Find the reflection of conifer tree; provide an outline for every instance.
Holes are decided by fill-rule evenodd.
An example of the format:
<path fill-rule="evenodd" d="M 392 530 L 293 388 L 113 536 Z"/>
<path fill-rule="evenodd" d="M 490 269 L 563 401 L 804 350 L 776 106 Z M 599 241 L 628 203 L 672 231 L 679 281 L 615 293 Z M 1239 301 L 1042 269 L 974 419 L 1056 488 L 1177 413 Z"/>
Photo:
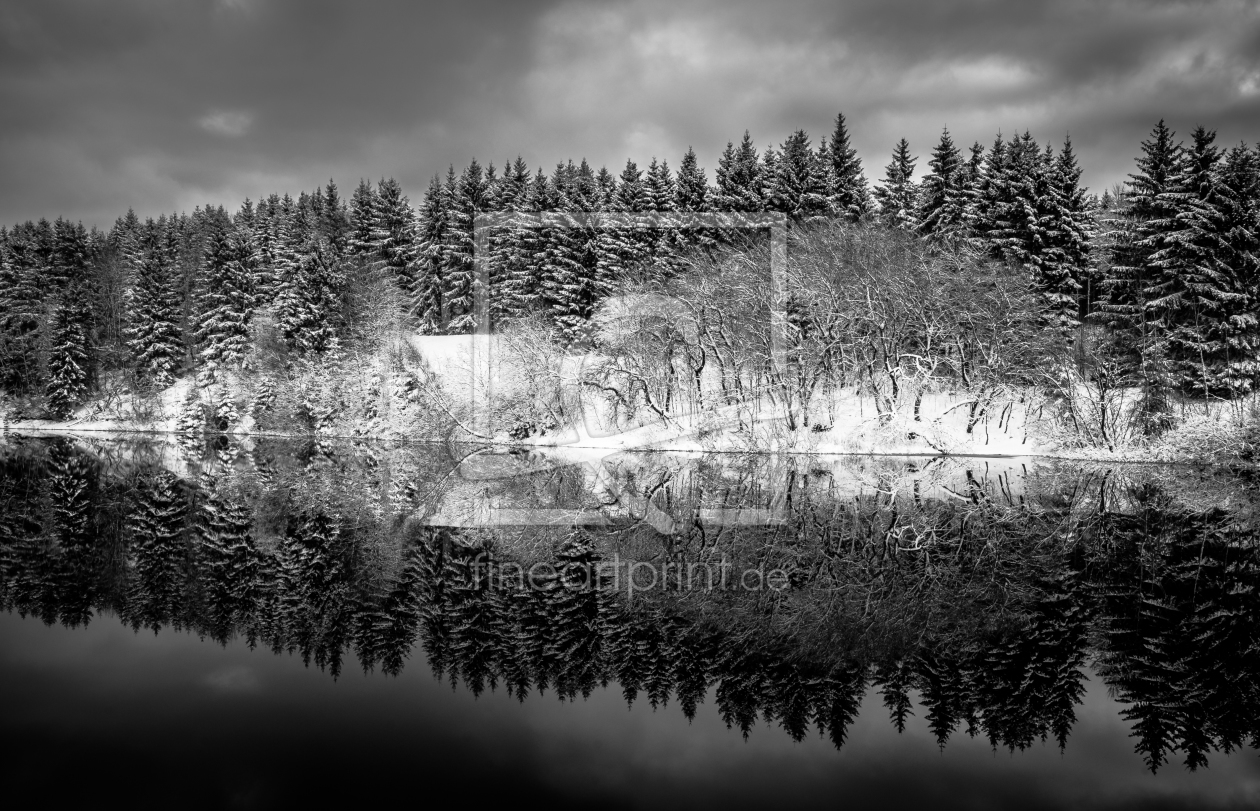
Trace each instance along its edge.
<path fill-rule="evenodd" d="M 874 681 L 879 685 L 884 705 L 889 711 L 891 720 L 899 733 L 904 732 L 908 716 L 913 714 L 909 692 L 913 677 L 913 670 L 904 659 L 877 667 Z"/>
<path fill-rule="evenodd" d="M 136 494 L 123 528 L 133 564 L 132 577 L 127 593 L 129 621 L 135 631 L 144 626 L 156 632 L 165 624 L 172 624 L 176 629 L 183 627 L 186 620 L 183 612 L 190 573 L 190 557 L 184 540 L 185 520 L 185 499 L 177 479 L 170 472 L 160 471 L 153 476 L 137 478 Z"/>
<path fill-rule="evenodd" d="M 93 608 L 100 596 L 101 547 L 97 543 L 93 518 L 96 508 L 99 468 L 89 456 L 75 450 L 68 441 L 57 441 L 52 447 L 49 458 L 47 485 L 51 510 L 54 552 L 48 557 L 53 589 L 48 595 L 52 600 L 42 615 L 46 623 L 56 618 L 68 626 L 86 625 L 91 617 Z"/>
<path fill-rule="evenodd" d="M 259 591 L 261 575 L 261 558 L 252 538 L 250 516 L 246 507 L 220 491 L 215 479 L 205 477 L 196 517 L 195 531 L 198 541 L 197 557 L 199 566 L 202 597 L 205 607 L 204 632 L 223 645 L 235 634 L 238 625 L 252 619 L 250 615 Z"/>
<path fill-rule="evenodd" d="M 1254 549 L 1233 519 L 1219 510 L 1195 514 L 1172 506 L 1167 496 L 1148 488 L 1136 494 L 1141 507 L 1135 515 L 1106 515 L 1105 532 L 1118 549 L 1100 577 L 1106 644 L 1099 670 L 1108 684 L 1129 707 L 1121 714 L 1133 724 L 1137 750 L 1154 772 L 1180 749 L 1190 770 L 1206 764 L 1209 750 L 1230 750 L 1253 741 L 1260 725 L 1257 713 L 1257 621 L 1260 617 L 1253 598 L 1260 568 Z"/>

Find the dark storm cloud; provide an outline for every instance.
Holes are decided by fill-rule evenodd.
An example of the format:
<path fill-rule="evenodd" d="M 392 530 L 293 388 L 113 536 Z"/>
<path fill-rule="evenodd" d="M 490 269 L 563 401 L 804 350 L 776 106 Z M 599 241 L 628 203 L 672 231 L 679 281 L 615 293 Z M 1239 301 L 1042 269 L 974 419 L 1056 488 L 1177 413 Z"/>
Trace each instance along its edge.
<path fill-rule="evenodd" d="M 41 0 L 6 3 L 0 16 L 0 220 L 64 213 L 106 226 L 130 204 L 143 213 L 310 187 L 333 175 L 345 189 L 361 176 L 395 175 L 416 199 L 429 175 L 476 156 L 484 162 L 524 155 L 534 166 L 581 155 L 616 168 L 628 157 L 676 159 L 693 143 L 710 172 L 724 143 L 749 129 L 760 145 L 780 141 L 797 126 L 821 137 L 839 109 L 845 111 L 872 180 L 878 177 L 892 143 L 904 134 L 924 157 L 946 124 L 961 143 L 1027 128 L 1044 141 L 1072 134 L 1093 187 L 1106 186 L 1129 172 L 1138 143 L 1161 116 L 1183 133 L 1200 120 L 1229 143 L 1260 138 L 1260 13 L 1255 2 L 1000 2 L 969 0 L 762 3 L 749 0 L 578 2 L 333 3 L 292 0 L 103 3 Z"/>

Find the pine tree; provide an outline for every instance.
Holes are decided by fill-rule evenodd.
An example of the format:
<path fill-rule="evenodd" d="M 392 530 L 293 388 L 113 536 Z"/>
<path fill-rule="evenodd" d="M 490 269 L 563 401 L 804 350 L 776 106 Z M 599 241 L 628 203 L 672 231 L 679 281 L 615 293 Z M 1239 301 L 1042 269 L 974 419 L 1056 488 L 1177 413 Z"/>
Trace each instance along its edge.
<path fill-rule="evenodd" d="M 25 394 L 36 390 L 40 384 L 39 339 L 42 322 L 42 292 L 39 285 L 41 265 L 33 239 L 25 229 L 15 228 L 12 233 L 0 232 L 0 388 L 13 394 Z"/>
<path fill-rule="evenodd" d="M 746 130 L 738 150 L 729 142 L 719 161 L 716 173 L 716 188 L 711 198 L 711 205 L 714 211 L 733 212 L 757 212 L 763 210 L 762 168 L 750 135 Z"/>
<path fill-rule="evenodd" d="M 351 256 L 365 262 L 370 262 L 375 252 L 374 232 L 376 228 L 378 209 L 375 192 L 368 181 L 361 179 L 352 196 L 349 207 L 349 227 L 346 239 L 347 250 Z"/>
<path fill-rule="evenodd" d="M 955 145 L 946 127 L 929 161 L 930 170 L 920 185 L 919 203 L 916 231 L 932 242 L 954 243 L 961 239 L 965 225 L 964 218 L 966 205 L 965 168 L 961 152 Z"/>
<path fill-rule="evenodd" d="M 980 165 L 976 164 L 977 154 L 973 146 L 972 165 L 975 174 L 967 198 L 965 213 L 966 231 L 973 247 L 979 252 L 992 258 L 1001 258 L 1001 248 L 994 243 L 994 235 L 999 228 L 999 210 L 1005 195 L 1005 187 L 1007 156 L 1007 146 L 1000 131 Z"/>
<path fill-rule="evenodd" d="M 690 145 L 681 162 L 677 174 L 675 203 L 677 210 L 685 212 L 703 212 L 708 210 L 709 189 L 704 169 L 700 167 L 694 150 Z"/>
<path fill-rule="evenodd" d="M 903 137 L 894 148 L 891 161 L 885 168 L 885 178 L 882 185 L 876 188 L 874 198 L 879 207 L 879 215 L 882 222 L 891 227 L 907 230 L 914 228 L 917 196 L 917 186 L 913 179 L 913 172 L 918 158 L 911 156 L 908 141 Z"/>
<path fill-rule="evenodd" d="M 1063 330 L 1073 330 L 1085 314 L 1093 282 L 1089 261 L 1093 224 L 1085 189 L 1080 184 L 1081 170 L 1076 161 L 1070 138 L 1065 138 L 1062 149 L 1051 165 L 1045 167 L 1046 181 L 1039 209 L 1043 212 L 1041 225 L 1045 246 L 1041 272 L 1033 281 L 1045 298 L 1047 310 L 1052 313 Z"/>
<path fill-rule="evenodd" d="M 51 324 L 46 389 L 48 411 L 55 417 L 64 419 L 87 398 L 92 377 L 89 362 L 90 347 L 88 329 L 91 315 L 86 295 L 80 282 L 72 282 L 64 291 L 54 309 Z"/>
<path fill-rule="evenodd" d="M 290 348 L 302 353 L 313 354 L 335 350 L 338 345 L 336 319 L 344 282 L 344 271 L 339 257 L 323 239 L 309 233 L 302 242 L 289 221 L 281 224 L 282 253 L 277 266 L 276 292 L 272 306 L 281 333 Z"/>
<path fill-rule="evenodd" d="M 774 165 L 774 172 L 769 178 L 767 208 L 784 213 L 795 222 L 803 222 L 826 215 L 830 207 L 824 173 L 817 156 L 812 150 L 808 136 L 804 130 L 797 130 L 785 141 Z"/>
<path fill-rule="evenodd" d="M 450 218 L 447 234 L 444 273 L 446 284 L 445 297 L 449 307 L 449 330 L 453 333 L 466 333 L 474 329 L 474 220 L 477 214 L 486 210 L 487 202 L 486 196 L 487 190 L 484 174 L 479 163 L 474 158 L 450 190 L 451 196 Z"/>
<path fill-rule="evenodd" d="M 836 214 L 852 222 L 856 222 L 869 216 L 873 207 L 860 159 L 851 144 L 845 117 L 839 113 L 828 146 L 828 151 L 832 162 L 831 173 L 832 186 L 831 207 Z"/>
<path fill-rule="evenodd" d="M 335 252 L 343 253 L 348 250 L 350 223 L 349 213 L 340 198 L 338 188 L 334 181 L 330 178 L 324 190 L 318 222 L 320 234 Z"/>
<path fill-rule="evenodd" d="M 1166 332 L 1169 356 L 1179 387 L 1202 394 L 1233 394 L 1227 379 L 1230 346 L 1236 332 L 1228 317 L 1245 294 L 1235 291 L 1228 256 L 1224 209 L 1226 194 L 1220 176 L 1221 150 L 1214 145 L 1215 134 L 1200 126 L 1194 130 L 1189 148 L 1184 151 L 1168 197 L 1174 214 L 1168 230 L 1151 243 L 1159 247 L 1147 260 L 1155 274 L 1150 306 Z"/>
<path fill-rule="evenodd" d="M 163 216 L 156 222 L 148 219 L 137 235 L 128 258 L 133 284 L 125 299 L 127 325 L 124 332 L 128 348 L 134 361 L 138 378 L 145 384 L 165 388 L 173 383 L 180 366 L 183 353 L 181 322 L 182 299 L 175 267 L 176 253 L 172 223 Z"/>
<path fill-rule="evenodd" d="M 203 363 L 214 363 L 220 366 L 241 365 L 249 351 L 251 323 L 257 304 L 252 285 L 256 277 L 257 252 L 254 245 L 252 232 L 241 224 L 241 217 L 235 225 L 224 218 L 214 223 L 207 239 L 205 258 L 205 278 L 202 286 L 196 337 L 200 348 L 198 356 Z"/>
<path fill-rule="evenodd" d="M 1235 392 L 1254 391 L 1260 383 L 1260 152 L 1241 144 L 1227 151 L 1221 170 L 1221 226 L 1225 252 L 1225 260 L 1230 272 L 1230 290 L 1234 295 L 1227 301 L 1224 321 L 1231 331 L 1226 340 L 1221 385 Z"/>
<path fill-rule="evenodd" d="M 438 176 L 434 174 L 425 193 L 418 220 L 414 277 L 413 310 L 421 331 L 428 334 L 437 334 L 445 329 L 447 318 L 443 256 L 443 249 L 447 242 L 450 203 L 447 192 Z"/>
<path fill-rule="evenodd" d="M 371 233 L 372 261 L 385 272 L 403 294 L 404 299 L 411 302 L 409 309 L 416 309 L 423 295 L 417 286 L 415 275 L 417 271 L 417 225 L 415 213 L 397 181 L 391 178 L 379 181 L 374 200 L 375 216 Z"/>
<path fill-rule="evenodd" d="M 1156 287 L 1160 274 L 1151 261 L 1168 243 L 1168 235 L 1174 232 L 1181 193 L 1178 178 L 1182 164 L 1182 146 L 1174 141 L 1174 134 L 1161 120 L 1153 130 L 1151 138 L 1142 142 L 1142 155 L 1137 159 L 1138 173 L 1131 174 L 1116 242 L 1104 282 L 1104 300 L 1100 306 L 1100 319 L 1112 329 L 1115 349 L 1133 371 L 1134 383 L 1140 387 L 1143 396 L 1137 407 L 1143 431 L 1148 434 L 1158 433 L 1168 426 L 1168 391 L 1171 381 L 1166 345 L 1166 327 L 1154 303 L 1158 297 Z"/>

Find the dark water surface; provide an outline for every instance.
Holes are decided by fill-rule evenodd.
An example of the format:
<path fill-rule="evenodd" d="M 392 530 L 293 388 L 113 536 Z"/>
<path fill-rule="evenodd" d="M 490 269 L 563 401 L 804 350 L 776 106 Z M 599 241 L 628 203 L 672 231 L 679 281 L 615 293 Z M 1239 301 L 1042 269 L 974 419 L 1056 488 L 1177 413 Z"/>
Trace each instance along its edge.
<path fill-rule="evenodd" d="M 412 802 L 526 802 L 613 807 L 804 806 L 978 808 L 1252 808 L 1260 804 L 1260 496 L 1246 475 L 1176 467 L 1084 465 L 1028 460 L 821 459 L 643 454 L 591 457 L 486 453 L 463 447 L 280 443 L 188 449 L 158 442 L 7 438 L 0 445 L 0 774 L 10 795 L 90 807 L 314 807 L 406 797 Z"/>

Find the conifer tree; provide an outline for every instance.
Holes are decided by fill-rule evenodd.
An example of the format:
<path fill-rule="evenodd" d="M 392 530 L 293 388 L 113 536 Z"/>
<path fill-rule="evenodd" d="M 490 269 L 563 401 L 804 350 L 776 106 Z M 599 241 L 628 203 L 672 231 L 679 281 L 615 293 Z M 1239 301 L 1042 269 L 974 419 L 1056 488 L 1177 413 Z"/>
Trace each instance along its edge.
<path fill-rule="evenodd" d="M 750 135 L 746 130 L 738 150 L 729 142 L 720 160 L 715 174 L 717 187 L 712 195 L 711 203 L 713 210 L 728 212 L 757 212 L 763 210 L 762 167 Z"/>
<path fill-rule="evenodd" d="M 916 229 L 919 234 L 933 242 L 957 242 L 962 236 L 966 204 L 965 169 L 961 152 L 955 145 L 946 127 L 929 161 L 930 171 L 920 184 L 919 204 Z"/>
<path fill-rule="evenodd" d="M 444 274 L 446 285 L 445 296 L 449 309 L 449 330 L 453 333 L 468 333 L 474 328 L 474 218 L 487 208 L 487 189 L 484 174 L 479 163 L 474 158 L 450 189 L 451 201 L 444 267 Z"/>
<path fill-rule="evenodd" d="M 66 287 L 53 311 L 50 328 L 46 390 L 48 411 L 56 418 L 64 418 L 87 399 L 92 376 L 89 361 L 90 348 L 88 326 L 91 315 L 82 283 L 73 281 Z"/>
<path fill-rule="evenodd" d="M 917 158 L 910 154 L 908 141 L 903 137 L 894 147 L 891 161 L 885 168 L 885 178 L 881 186 L 877 187 L 874 193 L 875 202 L 878 204 L 880 221 L 891 227 L 907 230 L 914 228 L 917 197 L 917 186 L 913 179 L 913 174 Z"/>
<path fill-rule="evenodd" d="M 26 229 L 16 228 L 12 233 L 0 233 L 0 388 L 15 394 L 26 394 L 38 389 L 40 375 L 39 340 L 42 323 L 43 292 L 40 288 L 40 271 L 42 266 L 34 240 Z"/>
<path fill-rule="evenodd" d="M 767 208 L 784 213 L 795 222 L 802 222 L 825 215 L 829 210 L 828 191 L 823 171 L 816 154 L 812 151 L 808 136 L 804 130 L 796 130 L 784 143 L 774 165 L 774 171 L 768 181 Z"/>
<path fill-rule="evenodd" d="M 1124 212 L 1119 224 L 1120 230 L 1104 282 L 1104 300 L 1100 307 L 1100 318 L 1112 329 L 1114 350 L 1129 366 L 1142 393 L 1138 413 L 1145 433 L 1156 434 L 1168 426 L 1168 391 L 1172 381 L 1167 355 L 1166 327 L 1155 304 L 1159 296 L 1156 287 L 1160 275 L 1151 260 L 1169 243 L 1169 235 L 1175 231 L 1181 190 L 1179 182 L 1183 148 L 1174 139 L 1174 134 L 1161 120 L 1152 131 L 1151 138 L 1142 142 L 1142 155 L 1137 159 L 1138 171 L 1131 175 L 1124 201 Z"/>
<path fill-rule="evenodd" d="M 445 329 L 447 314 L 445 299 L 446 282 L 444 278 L 443 249 L 447 242 L 447 230 L 449 226 L 449 201 L 447 190 L 438 176 L 434 174 L 425 193 L 418 219 L 413 308 L 420 331 L 429 334 L 437 334 Z"/>
<path fill-rule="evenodd" d="M 1235 392 L 1254 391 L 1260 383 L 1260 152 L 1241 144 L 1228 150 L 1221 168 L 1221 224 L 1226 264 L 1229 268 L 1231 297 L 1227 299 L 1224 321 L 1232 333 L 1227 336 L 1220 385 Z"/>
<path fill-rule="evenodd" d="M 690 145 L 682 160 L 677 174 L 675 203 L 677 210 L 687 212 L 703 212 L 708 210 L 709 189 L 704 169 L 699 166 L 697 156 Z"/>
<path fill-rule="evenodd" d="M 1224 211 L 1226 194 L 1220 177 L 1221 150 L 1214 145 L 1215 133 L 1198 126 L 1170 183 L 1169 201 L 1173 216 L 1164 231 L 1151 240 L 1157 248 L 1147 260 L 1155 275 L 1150 306 L 1165 331 L 1168 353 L 1178 385 L 1185 390 L 1206 394 L 1232 394 L 1226 379 L 1230 345 L 1237 336 L 1229 318 L 1243 293 L 1235 291 L 1229 264 Z"/>
<path fill-rule="evenodd" d="M 351 256 L 365 262 L 371 262 L 376 248 L 374 234 L 378 212 L 376 194 L 369 182 L 361 179 L 352 196 L 348 211 L 349 226 L 346 238 L 347 250 Z"/>
<path fill-rule="evenodd" d="M 838 214 L 853 223 L 869 216 L 873 207 L 860 159 L 851 144 L 846 121 L 842 113 L 838 113 L 835 126 L 831 135 L 828 150 L 832 163 L 831 176 L 833 185 L 831 207 Z"/>
<path fill-rule="evenodd" d="M 206 242 L 205 263 L 205 276 L 201 289 L 200 308 L 196 336 L 200 348 L 198 356 L 203 363 L 212 362 L 220 366 L 240 365 L 249 351 L 251 322 L 257 305 L 253 285 L 256 274 L 257 255 L 251 230 L 241 225 L 242 216 L 235 225 L 224 217 L 213 223 Z"/>
<path fill-rule="evenodd" d="M 180 366 L 183 353 L 181 326 L 181 298 L 178 279 L 176 275 L 174 235 L 171 222 L 164 217 L 155 222 L 149 219 L 138 233 L 129 259 L 133 284 L 126 297 L 127 323 L 125 337 L 140 381 L 163 389 L 173 383 Z"/>
<path fill-rule="evenodd" d="M 371 234 L 371 261 L 382 268 L 403 294 L 405 300 L 413 302 L 412 309 L 422 296 L 417 287 L 415 276 L 417 255 L 417 226 L 415 214 L 399 183 L 392 178 L 380 180 L 374 199 L 374 219 Z"/>

